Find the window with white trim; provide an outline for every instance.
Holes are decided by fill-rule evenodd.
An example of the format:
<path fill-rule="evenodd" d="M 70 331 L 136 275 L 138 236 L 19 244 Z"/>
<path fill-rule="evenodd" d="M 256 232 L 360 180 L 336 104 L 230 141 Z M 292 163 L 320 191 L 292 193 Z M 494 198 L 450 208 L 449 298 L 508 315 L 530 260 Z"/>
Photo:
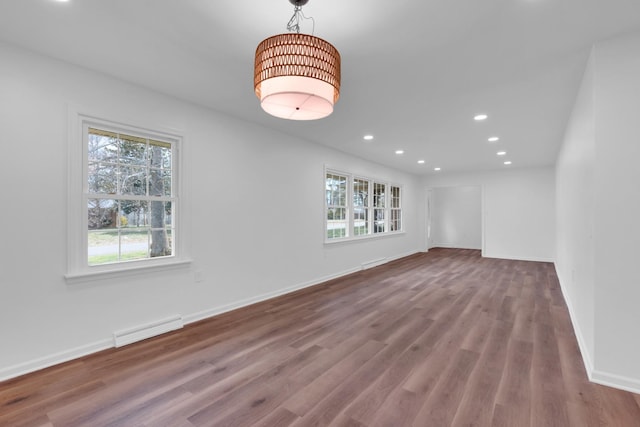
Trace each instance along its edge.
<path fill-rule="evenodd" d="M 383 233 L 387 231 L 386 222 L 385 207 L 386 195 L 385 189 L 387 185 L 376 182 L 373 185 L 373 194 L 374 216 L 374 226 L 373 233 Z"/>
<path fill-rule="evenodd" d="M 87 188 L 85 194 L 87 202 L 87 262 L 88 266 L 172 256 L 174 252 L 173 242 L 175 231 L 173 220 L 174 205 L 176 200 L 173 194 L 173 143 L 170 139 L 154 137 L 140 133 L 130 134 L 103 126 L 97 127 L 86 126 L 87 150 Z"/>
<path fill-rule="evenodd" d="M 69 220 L 69 263 L 66 278 L 70 280 L 96 274 L 110 274 L 143 268 L 182 264 L 189 261 L 180 253 L 180 241 L 178 185 L 178 156 L 181 137 L 174 135 L 151 131 L 83 116 L 78 114 L 70 129 Z"/>
<path fill-rule="evenodd" d="M 390 231 L 396 231 L 402 229 L 401 210 L 401 188 L 396 186 L 390 186 L 390 208 L 389 227 Z"/>
<path fill-rule="evenodd" d="M 347 237 L 347 215 L 348 211 L 347 204 L 347 177 L 336 173 L 327 173 L 325 182 L 326 200 L 326 223 L 327 239 Z"/>
<path fill-rule="evenodd" d="M 367 235 L 369 234 L 371 229 L 369 199 L 370 201 L 369 192 L 370 182 L 365 179 L 354 178 L 353 182 L 353 204 L 354 236 Z"/>
<path fill-rule="evenodd" d="M 325 215 L 325 237 L 327 242 L 369 237 L 403 231 L 402 224 L 401 187 L 390 183 L 327 169 L 325 175 L 325 190 L 326 194 Z M 349 206 L 346 201 L 350 201 Z"/>

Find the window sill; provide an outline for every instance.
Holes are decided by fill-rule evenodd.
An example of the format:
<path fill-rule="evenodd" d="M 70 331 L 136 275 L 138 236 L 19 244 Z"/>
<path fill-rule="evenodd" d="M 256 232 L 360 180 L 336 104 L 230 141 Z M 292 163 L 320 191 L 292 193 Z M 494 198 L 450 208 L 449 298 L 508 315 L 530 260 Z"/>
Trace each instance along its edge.
<path fill-rule="evenodd" d="M 176 259 L 169 261 L 164 261 L 161 263 L 149 263 L 139 264 L 132 262 L 125 265 L 119 265 L 116 267 L 104 268 L 92 271 L 91 270 L 74 273 L 69 273 L 64 276 L 68 285 L 73 285 L 92 281 L 117 278 L 132 277 L 130 276 L 145 274 L 151 271 L 156 272 L 188 267 L 192 261 L 191 259 Z"/>
<path fill-rule="evenodd" d="M 404 231 L 396 231 L 394 232 L 388 232 L 384 233 L 349 237 L 333 239 L 325 239 L 324 244 L 329 245 L 351 242 L 357 242 L 378 239 L 389 237 L 403 235 L 407 233 Z"/>

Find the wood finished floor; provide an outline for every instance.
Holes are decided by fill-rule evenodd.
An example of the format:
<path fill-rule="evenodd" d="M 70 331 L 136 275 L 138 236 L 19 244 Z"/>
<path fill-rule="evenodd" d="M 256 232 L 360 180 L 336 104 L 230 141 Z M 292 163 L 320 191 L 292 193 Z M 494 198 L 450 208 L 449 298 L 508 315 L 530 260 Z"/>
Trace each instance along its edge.
<path fill-rule="evenodd" d="M 480 258 L 479 250 L 436 249 L 187 326 L 181 330 L 123 348 L 108 350 L 0 384 L 0 426 L 125 426 L 129 427 L 258 426 L 470 426 L 541 427 L 640 426 L 640 396 L 588 382 L 553 264 Z"/>

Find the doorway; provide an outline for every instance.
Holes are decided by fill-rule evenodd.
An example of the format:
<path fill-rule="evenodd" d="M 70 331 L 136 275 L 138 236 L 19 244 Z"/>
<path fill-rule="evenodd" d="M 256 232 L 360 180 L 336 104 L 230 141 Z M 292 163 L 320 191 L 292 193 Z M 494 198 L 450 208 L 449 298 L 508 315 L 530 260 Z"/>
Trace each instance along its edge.
<path fill-rule="evenodd" d="M 470 249 L 483 249 L 482 190 L 481 186 L 456 186 L 454 187 L 435 187 L 427 189 L 427 248 L 440 247 Z"/>

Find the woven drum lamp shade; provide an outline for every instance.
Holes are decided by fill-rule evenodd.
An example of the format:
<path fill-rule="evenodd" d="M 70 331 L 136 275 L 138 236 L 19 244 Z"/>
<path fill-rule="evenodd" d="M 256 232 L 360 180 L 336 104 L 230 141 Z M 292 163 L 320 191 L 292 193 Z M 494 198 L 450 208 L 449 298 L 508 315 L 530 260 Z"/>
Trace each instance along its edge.
<path fill-rule="evenodd" d="M 286 33 L 273 36 L 262 41 L 256 49 L 254 76 L 254 89 L 264 111 L 276 117 L 295 120 L 314 120 L 329 116 L 333 111 L 333 107 L 339 98 L 340 82 L 340 55 L 336 48 L 323 39 L 308 34 Z"/>

